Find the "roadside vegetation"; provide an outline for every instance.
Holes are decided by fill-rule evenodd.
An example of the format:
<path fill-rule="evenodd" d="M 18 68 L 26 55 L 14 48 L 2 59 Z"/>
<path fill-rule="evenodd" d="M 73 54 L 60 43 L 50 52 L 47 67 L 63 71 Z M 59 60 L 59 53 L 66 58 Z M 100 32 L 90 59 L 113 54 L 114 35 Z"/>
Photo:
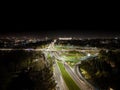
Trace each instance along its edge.
<path fill-rule="evenodd" d="M 80 62 L 80 59 L 85 56 L 86 56 L 86 54 L 81 52 L 73 51 L 69 51 L 71 52 L 63 52 L 61 56 L 64 58 L 65 62 L 66 62 L 72 67 L 74 67 L 76 63 Z"/>
<path fill-rule="evenodd" d="M 102 50 L 98 53 L 100 54 L 96 57 L 90 58 L 87 60 L 81 61 L 81 64 L 79 64 L 80 71 L 81 73 L 86 79 L 87 80 L 91 83 L 96 86 L 101 90 L 109 90 L 111 88 L 114 90 L 120 90 L 119 83 L 118 83 L 120 80 L 120 51 L 118 50 Z"/>
<path fill-rule="evenodd" d="M 18 50 L 14 50 L 10 51 L 0 51 L 0 74 L 0 90 L 54 90 L 56 85 L 55 81 L 53 77 L 52 66 L 48 59 L 46 60 L 43 53 L 39 51 L 40 52 L 30 51 Z"/>

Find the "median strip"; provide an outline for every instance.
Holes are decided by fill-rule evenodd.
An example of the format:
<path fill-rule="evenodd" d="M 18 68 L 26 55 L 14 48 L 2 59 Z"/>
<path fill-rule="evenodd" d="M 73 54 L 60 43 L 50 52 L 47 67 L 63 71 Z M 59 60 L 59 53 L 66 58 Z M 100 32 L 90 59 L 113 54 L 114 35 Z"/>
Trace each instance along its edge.
<path fill-rule="evenodd" d="M 73 80 L 70 76 L 65 69 L 63 64 L 61 62 L 57 61 L 57 63 L 61 71 L 62 75 L 63 78 L 65 82 L 69 89 L 70 90 L 80 90 L 80 89 Z"/>

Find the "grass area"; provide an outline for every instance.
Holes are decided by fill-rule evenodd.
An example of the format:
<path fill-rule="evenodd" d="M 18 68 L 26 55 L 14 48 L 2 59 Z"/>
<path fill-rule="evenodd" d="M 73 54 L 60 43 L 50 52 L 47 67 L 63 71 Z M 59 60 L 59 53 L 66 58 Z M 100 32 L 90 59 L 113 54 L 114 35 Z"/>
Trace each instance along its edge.
<path fill-rule="evenodd" d="M 62 74 L 64 81 L 65 81 L 67 86 L 68 86 L 69 90 L 80 90 L 80 89 L 73 80 L 67 72 L 64 67 L 62 63 L 61 62 L 57 62 Z"/>
<path fill-rule="evenodd" d="M 55 45 L 55 47 L 57 50 L 66 49 L 73 49 L 80 48 L 78 46 L 66 45 Z"/>
<path fill-rule="evenodd" d="M 65 62 L 67 62 L 72 68 L 76 63 L 80 62 L 80 58 L 84 57 L 83 56 L 82 54 L 68 54 L 61 56 L 64 57 Z"/>

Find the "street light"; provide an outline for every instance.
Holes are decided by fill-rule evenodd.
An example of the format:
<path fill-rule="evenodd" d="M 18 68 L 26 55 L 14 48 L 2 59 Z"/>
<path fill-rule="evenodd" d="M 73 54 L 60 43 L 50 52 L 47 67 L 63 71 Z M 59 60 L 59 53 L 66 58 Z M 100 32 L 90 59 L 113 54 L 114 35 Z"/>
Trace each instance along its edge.
<path fill-rule="evenodd" d="M 35 59 L 34 62 L 37 62 L 38 60 L 39 59 Z"/>
<path fill-rule="evenodd" d="M 87 56 L 91 56 L 90 52 L 89 54 L 88 52 Z"/>

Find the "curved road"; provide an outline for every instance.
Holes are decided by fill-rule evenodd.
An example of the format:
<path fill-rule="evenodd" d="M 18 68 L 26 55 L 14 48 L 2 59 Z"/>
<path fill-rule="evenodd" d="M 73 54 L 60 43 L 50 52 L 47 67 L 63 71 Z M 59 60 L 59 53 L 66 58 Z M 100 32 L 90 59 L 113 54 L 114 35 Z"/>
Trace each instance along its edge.
<path fill-rule="evenodd" d="M 76 75 L 76 72 L 75 74 L 67 63 L 64 63 L 65 68 L 66 70 L 70 75 L 79 87 L 83 90 L 94 90 L 89 86 L 82 80 Z"/>
<path fill-rule="evenodd" d="M 51 52 L 54 57 L 55 58 L 62 61 L 64 64 L 64 66 L 66 70 L 70 75 L 71 77 L 79 87 L 80 89 L 85 90 L 95 90 L 87 84 L 81 79 L 78 77 L 76 73 L 72 70 L 68 64 L 64 62 L 64 60 L 60 57 L 58 53 L 60 52 L 55 51 L 53 52 Z M 49 45 L 49 50 L 55 50 L 54 45 L 55 41 L 53 42 Z"/>

